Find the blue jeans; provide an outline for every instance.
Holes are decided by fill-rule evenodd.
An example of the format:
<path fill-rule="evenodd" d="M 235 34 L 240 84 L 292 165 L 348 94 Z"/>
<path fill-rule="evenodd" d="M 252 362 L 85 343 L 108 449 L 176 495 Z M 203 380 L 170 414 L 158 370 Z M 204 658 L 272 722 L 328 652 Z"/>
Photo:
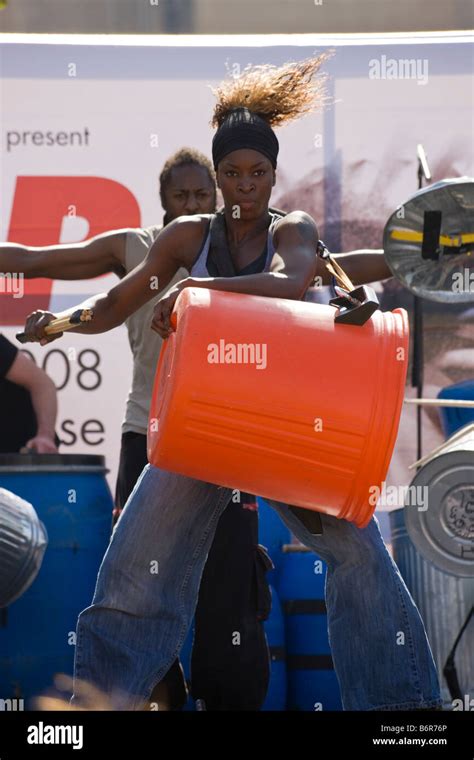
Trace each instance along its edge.
<path fill-rule="evenodd" d="M 219 518 L 231 498 L 233 490 L 159 469 L 149 464 L 144 469 L 121 515 L 100 568 L 92 604 L 80 614 L 77 627 L 75 658 L 75 678 L 88 682 L 109 695 L 116 710 L 143 710 L 155 686 L 164 676 L 180 652 L 194 615 L 202 573 Z M 330 646 L 345 710 L 398 710 L 435 707 L 442 704 L 436 670 L 420 615 L 383 541 L 375 519 L 363 530 L 346 521 L 322 515 L 323 536 L 313 536 L 283 503 L 270 502 L 297 538 L 313 550 L 327 563 L 326 596 Z M 81 705 L 81 697 L 76 692 L 70 701 L 74 705 Z"/>

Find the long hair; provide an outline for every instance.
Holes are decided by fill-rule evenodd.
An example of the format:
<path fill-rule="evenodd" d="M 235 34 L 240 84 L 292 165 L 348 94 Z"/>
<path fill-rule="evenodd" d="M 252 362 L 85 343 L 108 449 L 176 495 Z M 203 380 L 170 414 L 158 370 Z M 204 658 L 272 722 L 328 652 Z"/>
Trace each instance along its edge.
<path fill-rule="evenodd" d="M 258 65 L 248 65 L 239 77 L 225 80 L 216 88 L 211 88 L 217 99 L 210 125 L 216 128 L 220 126 L 233 108 L 246 107 L 252 112 L 257 114 L 271 126 L 278 126 L 314 111 L 321 110 L 328 102 L 325 84 L 328 75 L 320 75 L 314 79 L 316 74 L 333 52 L 326 52 L 299 62 L 290 62 L 278 67 L 272 64 Z"/>

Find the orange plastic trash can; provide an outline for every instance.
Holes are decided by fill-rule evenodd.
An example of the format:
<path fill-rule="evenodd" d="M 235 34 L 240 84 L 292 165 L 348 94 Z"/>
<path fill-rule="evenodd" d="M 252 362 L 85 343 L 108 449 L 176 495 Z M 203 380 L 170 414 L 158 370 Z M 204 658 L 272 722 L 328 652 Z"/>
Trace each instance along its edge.
<path fill-rule="evenodd" d="M 179 295 L 171 318 L 175 330 L 164 342 L 158 363 L 150 411 L 148 435 L 148 459 L 157 467 L 216 484 L 346 519 L 364 528 L 374 512 L 370 488 L 381 485 L 387 472 L 396 439 L 404 393 L 408 355 L 408 319 L 403 308 L 388 312 L 376 311 L 362 327 L 335 323 L 336 307 L 304 302 L 188 287 Z"/>

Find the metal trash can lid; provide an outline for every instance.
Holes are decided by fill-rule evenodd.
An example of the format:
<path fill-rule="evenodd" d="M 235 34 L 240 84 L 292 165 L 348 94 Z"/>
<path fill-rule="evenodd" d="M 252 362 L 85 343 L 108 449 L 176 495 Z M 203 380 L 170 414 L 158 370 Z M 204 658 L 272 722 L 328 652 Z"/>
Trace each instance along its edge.
<path fill-rule="evenodd" d="M 8 490 L 0 488 L 0 608 L 8 606 L 22 595 L 34 581 L 40 569 L 48 541 L 46 528 L 39 519 L 33 506 L 22 498 Z"/>
<path fill-rule="evenodd" d="M 385 259 L 393 274 L 405 287 L 417 296 L 436 302 L 463 303 L 474 301 L 474 294 L 470 286 L 469 276 L 474 270 L 474 259 L 472 255 L 474 227 L 473 215 L 474 199 L 474 180 L 469 177 L 445 179 L 419 190 L 395 211 L 386 223 L 383 235 Z M 430 226 L 438 244 L 434 243 L 423 257 L 423 239 L 429 240 Z M 435 222 L 435 215 L 441 224 L 438 236 L 438 226 Z M 460 282 L 460 287 L 454 288 L 456 282 Z"/>
<path fill-rule="evenodd" d="M 429 461 L 415 476 L 410 487 L 427 487 L 428 500 L 424 505 L 414 504 L 409 491 L 405 507 L 405 520 L 408 534 L 422 556 L 444 572 L 461 577 L 474 577 L 474 453 L 471 448 L 457 449 L 440 454 Z"/>

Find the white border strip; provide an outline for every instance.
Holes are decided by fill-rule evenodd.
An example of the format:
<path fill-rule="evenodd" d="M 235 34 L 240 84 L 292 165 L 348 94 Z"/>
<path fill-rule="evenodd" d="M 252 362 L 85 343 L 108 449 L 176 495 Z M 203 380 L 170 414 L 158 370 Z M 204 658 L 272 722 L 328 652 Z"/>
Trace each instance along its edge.
<path fill-rule="evenodd" d="M 467 30 L 453 31 L 444 32 L 382 33 L 348 34 L 303 34 L 207 35 L 150 35 L 64 34 L 42 34 L 0 33 L 0 44 L 27 44 L 128 46 L 153 47 L 205 47 L 284 46 L 305 46 L 317 44 L 332 45 L 358 45 L 377 44 L 388 42 L 394 44 L 470 42 L 474 42 L 474 31 Z"/>

